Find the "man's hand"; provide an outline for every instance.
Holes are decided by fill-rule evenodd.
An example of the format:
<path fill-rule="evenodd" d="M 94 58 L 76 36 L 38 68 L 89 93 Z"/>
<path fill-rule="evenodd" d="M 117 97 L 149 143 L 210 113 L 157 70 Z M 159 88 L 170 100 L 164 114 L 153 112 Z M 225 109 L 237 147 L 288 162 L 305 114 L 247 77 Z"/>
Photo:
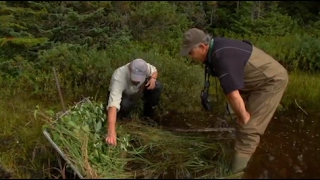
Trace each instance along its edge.
<path fill-rule="evenodd" d="M 150 79 L 145 86 L 146 86 L 148 90 L 154 89 L 156 84 L 154 83 L 156 83 L 156 79 L 152 77 Z"/>
<path fill-rule="evenodd" d="M 117 142 L 117 138 L 116 133 L 114 130 L 113 132 L 109 132 L 107 135 L 106 139 L 106 143 L 111 145 L 116 146 Z"/>
<path fill-rule="evenodd" d="M 237 118 L 237 123 L 243 125 L 247 124 L 249 121 L 251 117 L 249 113 L 247 111 L 245 115 L 246 116 L 240 117 Z"/>
<path fill-rule="evenodd" d="M 250 119 L 250 115 L 247 111 L 245 107 L 244 101 L 243 100 L 238 90 L 235 90 L 227 95 L 227 98 L 229 103 L 237 116 L 237 123 L 243 125 L 247 124 Z"/>

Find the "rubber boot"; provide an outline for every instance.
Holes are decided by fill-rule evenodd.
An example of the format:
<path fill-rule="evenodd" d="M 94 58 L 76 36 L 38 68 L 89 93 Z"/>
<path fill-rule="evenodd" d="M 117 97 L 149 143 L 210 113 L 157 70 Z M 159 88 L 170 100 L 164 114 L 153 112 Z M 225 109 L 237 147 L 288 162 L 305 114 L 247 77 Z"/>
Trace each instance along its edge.
<path fill-rule="evenodd" d="M 231 163 L 230 175 L 224 177 L 218 178 L 216 179 L 241 179 L 244 173 L 244 169 L 246 168 L 249 161 L 251 157 L 250 155 L 245 155 L 237 153 L 236 152 L 233 158 L 232 165 Z"/>
<path fill-rule="evenodd" d="M 218 179 L 242 179 L 242 177 L 244 173 L 245 172 L 241 172 L 239 173 L 231 174 L 231 175 L 219 178 L 215 178 Z"/>
<path fill-rule="evenodd" d="M 232 161 L 231 168 L 229 170 L 228 176 L 221 177 L 215 179 L 241 179 L 244 174 L 244 169 L 246 168 L 249 161 L 251 157 L 250 155 L 244 154 L 235 153 Z"/>
<path fill-rule="evenodd" d="M 234 154 L 236 155 L 234 155 L 232 164 L 231 171 L 234 174 L 239 173 L 244 171 L 245 167 L 246 168 L 249 161 L 251 157 L 250 155 L 245 155 L 237 153 Z"/>
<path fill-rule="evenodd" d="M 231 175 L 227 176 L 221 179 L 241 179 L 244 173 L 244 169 L 246 168 L 249 161 L 251 157 L 252 156 L 247 155 L 243 155 L 238 153 L 234 153 L 236 154 L 234 155 L 231 167 Z"/>

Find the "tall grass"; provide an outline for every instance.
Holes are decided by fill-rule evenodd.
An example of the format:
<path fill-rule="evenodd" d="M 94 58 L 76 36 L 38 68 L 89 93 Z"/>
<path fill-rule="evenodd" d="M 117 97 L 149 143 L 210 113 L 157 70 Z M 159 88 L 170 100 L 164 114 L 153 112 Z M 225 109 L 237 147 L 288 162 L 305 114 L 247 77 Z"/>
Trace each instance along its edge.
<path fill-rule="evenodd" d="M 42 135 L 41 128 L 44 122 L 40 121 L 34 119 L 33 115 L 36 105 L 40 105 L 45 108 L 49 108 L 48 104 L 30 99 L 26 99 L 20 96 L 16 96 L 9 99 L 0 99 L 0 117 L 1 121 L 0 124 L 1 128 L 0 139 L 1 145 L 0 152 L 0 161 L 6 171 L 8 171 L 12 176 L 12 178 L 40 178 L 44 173 L 42 169 L 52 165 L 49 160 L 54 156 L 54 152 L 46 142 L 44 136 Z M 50 107 L 54 109 L 54 105 L 52 103 Z"/>
<path fill-rule="evenodd" d="M 79 170 L 85 178 L 158 178 L 164 175 L 167 170 L 173 170 L 176 178 L 204 177 L 211 178 L 226 175 L 228 169 L 226 156 L 224 148 L 221 143 L 215 142 L 211 139 L 200 136 L 188 135 L 177 135 L 164 130 L 159 127 L 150 125 L 136 119 L 132 121 L 119 123 L 117 128 L 118 144 L 116 147 L 109 147 L 105 144 L 104 140 L 106 132 L 103 125 L 105 120 L 105 114 L 102 109 L 102 104 L 93 102 L 85 102 L 75 107 L 65 115 L 58 120 L 45 125 L 48 129 L 53 139 L 71 161 Z"/>
<path fill-rule="evenodd" d="M 319 105 L 320 93 L 320 82 L 319 84 L 320 75 L 315 73 L 309 73 L 296 71 L 292 71 L 294 72 L 289 73 L 289 83 L 286 91 L 283 98 L 282 102 L 285 107 L 288 108 L 291 106 L 300 106 L 311 113 L 318 113 L 317 105 L 318 106 Z"/>

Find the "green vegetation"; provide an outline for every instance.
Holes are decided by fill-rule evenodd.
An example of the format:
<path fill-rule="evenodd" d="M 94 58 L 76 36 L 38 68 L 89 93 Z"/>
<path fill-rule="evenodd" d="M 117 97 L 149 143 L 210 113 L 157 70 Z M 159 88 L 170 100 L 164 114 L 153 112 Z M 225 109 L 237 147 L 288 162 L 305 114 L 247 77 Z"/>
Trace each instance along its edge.
<path fill-rule="evenodd" d="M 160 81 L 164 83 L 164 93 L 161 100 L 161 110 L 165 112 L 172 110 L 180 112 L 193 112 L 201 110 L 199 94 L 203 84 L 203 69 L 198 65 L 193 65 L 183 58 L 177 56 L 183 31 L 191 27 L 199 27 L 217 36 L 223 36 L 249 40 L 272 55 L 290 71 L 289 86 L 281 103 L 284 110 L 289 111 L 297 103 L 310 114 L 317 113 L 318 100 L 320 96 L 319 80 L 320 58 L 320 50 L 318 8 L 319 2 L 311 1 L 283 3 L 275 1 L 269 2 L 255 1 L 251 2 L 229 1 L 210 2 L 204 1 L 185 2 L 173 1 L 151 2 L 105 1 L 101 2 L 75 1 L 36 2 L 32 1 L 0 1 L 0 82 L 1 86 L 0 113 L 2 131 L 0 135 L 1 145 L 0 163 L 17 178 L 43 177 L 56 162 L 55 152 L 42 134 L 43 121 L 34 118 L 34 110 L 38 107 L 56 112 L 60 111 L 61 107 L 52 68 L 56 67 L 65 102 L 70 106 L 88 96 L 94 97 L 98 102 L 105 101 L 109 81 L 114 69 L 138 57 L 143 58 L 158 68 Z M 219 104 L 224 105 L 225 100 L 220 93 Z M 217 113 L 223 113 L 220 107 L 216 109 Z M 127 126 L 132 127 L 134 123 Z"/>
<path fill-rule="evenodd" d="M 106 132 L 105 125 L 105 115 L 102 104 L 89 101 L 84 101 L 74 107 L 64 115 L 57 121 L 50 116 L 46 118 L 50 123 L 46 124 L 46 128 L 52 136 L 53 140 L 79 170 L 78 171 L 86 178 L 94 179 L 109 178 L 119 179 L 123 178 L 127 179 L 138 178 L 156 178 L 164 176 L 167 171 L 175 172 L 174 176 L 178 178 L 190 177 L 199 178 L 212 178 L 226 175 L 227 169 L 223 168 L 226 157 L 224 153 L 223 148 L 220 144 L 204 137 L 198 137 L 182 135 L 176 135 L 161 129 L 157 126 L 153 127 L 145 122 L 137 120 L 119 123 L 117 132 L 118 138 L 118 145 L 114 147 L 107 146 L 104 140 Z M 207 172 L 204 176 L 201 172 Z"/>

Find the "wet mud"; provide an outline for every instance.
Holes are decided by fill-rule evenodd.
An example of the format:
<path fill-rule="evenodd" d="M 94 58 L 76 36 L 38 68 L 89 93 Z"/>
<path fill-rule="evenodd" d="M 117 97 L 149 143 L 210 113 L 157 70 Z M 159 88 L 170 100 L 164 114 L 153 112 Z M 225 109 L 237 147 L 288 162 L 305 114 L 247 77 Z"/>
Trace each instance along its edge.
<path fill-rule="evenodd" d="M 315 179 L 320 177 L 320 172 L 318 168 L 320 165 L 320 145 L 319 141 L 320 133 L 320 115 L 306 115 L 297 108 L 295 111 L 283 113 L 276 113 L 270 123 L 265 133 L 261 138 L 261 142 L 255 153 L 249 163 L 243 178 L 258 179 L 269 179 L 280 178 L 284 179 L 311 178 Z M 231 127 L 235 124 L 227 117 L 217 117 L 212 114 L 198 113 L 200 114 L 184 114 L 170 113 L 162 119 L 162 124 L 165 126 L 184 128 L 205 128 L 210 127 L 229 126 Z"/>
<path fill-rule="evenodd" d="M 320 115 L 310 115 L 306 116 L 301 112 L 297 111 L 294 113 L 278 116 L 276 115 L 271 122 L 267 130 L 261 140 L 261 144 L 257 150 L 248 166 L 245 176 L 248 178 L 271 179 L 276 178 L 290 179 L 309 178 L 316 179 L 320 178 L 320 173 L 319 169 L 320 165 L 320 154 L 319 133 L 320 123 L 319 125 Z"/>
<path fill-rule="evenodd" d="M 0 163 L 0 179 L 11 179 L 12 178 L 10 172 L 8 172 L 8 171 L 4 169 L 4 168 Z"/>

